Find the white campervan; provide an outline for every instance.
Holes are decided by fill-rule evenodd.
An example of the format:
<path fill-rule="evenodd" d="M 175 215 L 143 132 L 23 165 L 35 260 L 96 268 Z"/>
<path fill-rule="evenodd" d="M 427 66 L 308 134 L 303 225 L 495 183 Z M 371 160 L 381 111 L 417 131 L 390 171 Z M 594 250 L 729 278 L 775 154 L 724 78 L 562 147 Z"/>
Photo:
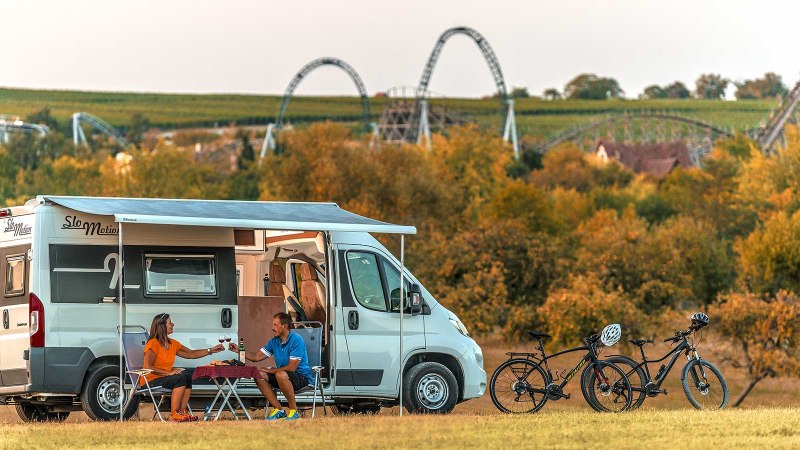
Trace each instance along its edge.
<path fill-rule="evenodd" d="M 421 306 L 404 302 L 401 345 L 400 306 L 401 263 L 369 233 L 414 234 L 416 229 L 369 219 L 343 210 L 332 203 L 291 203 L 40 196 L 22 206 L 0 209 L 0 258 L 6 282 L 0 305 L 4 322 L 0 334 L 0 403 L 14 404 L 22 420 L 64 420 L 71 411 L 83 410 L 94 420 L 116 419 L 126 394 L 120 386 L 119 326 L 148 328 L 154 315 L 169 312 L 175 325 L 174 337 L 191 348 L 215 346 L 220 333 L 244 338 L 248 347 L 262 346 L 270 337 L 271 315 L 287 311 L 298 321 L 319 322 L 323 329 L 322 359 L 325 402 L 340 412 L 371 412 L 398 404 L 402 377 L 404 407 L 415 412 L 449 412 L 457 403 L 483 395 L 486 384 L 482 352 L 459 319 L 431 296 L 408 271 L 404 271 L 405 291 L 422 296 Z M 237 391 L 247 406 L 260 407 L 265 402 L 253 384 L 240 383 Z M 214 385 L 194 384 L 193 404 L 202 408 L 216 392 Z M 176 364 L 188 367 L 209 363 L 211 357 L 197 360 L 177 360 Z M 235 354 L 217 354 L 218 359 L 236 358 Z"/>

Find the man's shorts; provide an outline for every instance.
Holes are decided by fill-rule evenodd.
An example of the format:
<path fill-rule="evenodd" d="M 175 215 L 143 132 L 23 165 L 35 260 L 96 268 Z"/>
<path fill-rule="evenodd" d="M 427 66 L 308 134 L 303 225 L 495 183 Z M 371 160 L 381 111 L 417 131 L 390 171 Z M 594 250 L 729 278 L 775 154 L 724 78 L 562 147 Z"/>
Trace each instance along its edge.
<path fill-rule="evenodd" d="M 306 378 L 302 375 L 296 372 L 292 371 L 286 371 L 286 372 L 295 392 L 296 392 L 305 387 L 308 386 L 308 382 Z M 280 389 L 277 380 L 276 375 L 272 373 L 268 373 L 267 376 L 268 376 L 267 380 L 270 385 L 276 389 Z"/>

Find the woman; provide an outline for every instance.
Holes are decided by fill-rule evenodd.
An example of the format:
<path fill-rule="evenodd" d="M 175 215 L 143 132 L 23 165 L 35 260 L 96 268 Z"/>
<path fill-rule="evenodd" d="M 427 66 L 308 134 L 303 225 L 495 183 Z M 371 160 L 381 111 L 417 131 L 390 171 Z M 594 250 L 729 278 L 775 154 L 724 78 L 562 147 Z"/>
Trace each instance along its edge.
<path fill-rule="evenodd" d="M 167 313 L 163 313 L 154 317 L 150 330 L 150 338 L 144 348 L 144 368 L 153 371 L 145 376 L 151 387 L 161 387 L 172 390 L 171 397 L 171 409 L 170 420 L 181 422 L 196 421 L 197 417 L 187 412 L 187 407 L 192 387 L 192 371 L 173 367 L 176 356 L 188 359 L 195 359 L 204 357 L 224 350 L 222 344 L 207 349 L 195 350 L 188 349 L 177 341 L 168 337 L 174 331 L 174 324 Z M 143 379 L 140 384 L 145 384 Z"/>

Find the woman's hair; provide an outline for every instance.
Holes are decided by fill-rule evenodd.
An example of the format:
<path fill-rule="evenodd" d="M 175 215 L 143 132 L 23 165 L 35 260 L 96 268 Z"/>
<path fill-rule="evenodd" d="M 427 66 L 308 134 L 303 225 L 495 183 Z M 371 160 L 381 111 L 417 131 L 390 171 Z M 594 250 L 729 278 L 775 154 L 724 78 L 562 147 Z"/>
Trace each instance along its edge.
<path fill-rule="evenodd" d="M 166 313 L 161 313 L 153 318 L 150 329 L 150 339 L 156 339 L 160 344 L 164 346 L 168 345 L 169 340 L 167 330 L 167 321 L 170 317 L 170 315 Z"/>

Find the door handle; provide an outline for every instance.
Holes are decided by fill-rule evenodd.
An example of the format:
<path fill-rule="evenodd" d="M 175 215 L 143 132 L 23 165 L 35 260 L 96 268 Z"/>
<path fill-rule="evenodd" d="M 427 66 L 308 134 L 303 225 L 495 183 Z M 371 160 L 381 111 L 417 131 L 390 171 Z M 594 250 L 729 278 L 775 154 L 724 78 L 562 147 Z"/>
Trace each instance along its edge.
<path fill-rule="evenodd" d="M 354 330 L 358 329 L 359 325 L 359 320 L 358 313 L 356 310 L 352 310 L 349 312 L 348 319 L 348 326 L 350 330 Z"/>
<path fill-rule="evenodd" d="M 7 309 L 3 310 L 3 328 L 5 329 L 9 329 L 10 327 L 10 321 L 9 312 Z"/>
<path fill-rule="evenodd" d="M 223 328 L 231 328 L 232 324 L 232 312 L 230 308 L 223 308 L 221 314 L 221 324 Z"/>

